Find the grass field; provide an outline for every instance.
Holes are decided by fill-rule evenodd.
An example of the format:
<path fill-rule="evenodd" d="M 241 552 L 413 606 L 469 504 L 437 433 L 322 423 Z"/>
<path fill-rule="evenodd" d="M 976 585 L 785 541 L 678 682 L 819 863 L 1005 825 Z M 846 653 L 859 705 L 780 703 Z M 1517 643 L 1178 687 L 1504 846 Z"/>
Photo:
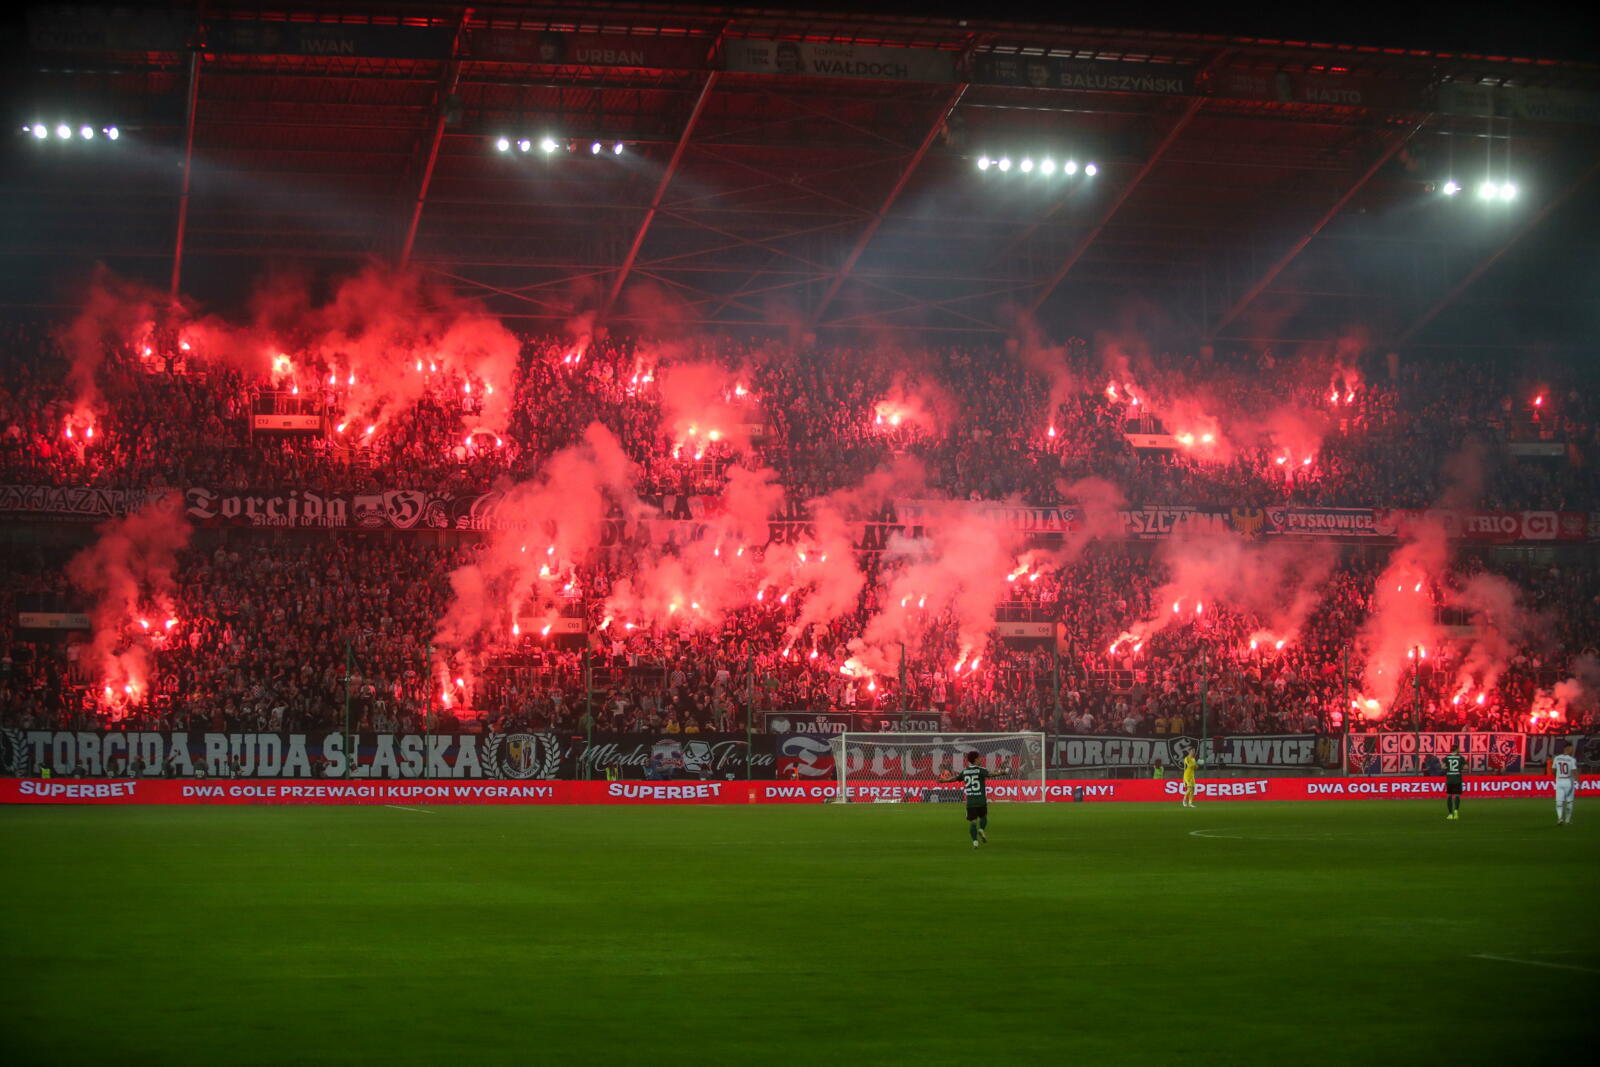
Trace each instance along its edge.
<path fill-rule="evenodd" d="M 1502 1063 L 1579 1050 L 1600 985 L 1600 809 L 1558 829 L 1548 800 L 1468 802 L 1458 823 L 1435 801 L 1278 804 L 996 806 L 989 848 L 970 850 L 959 808 L 944 806 L 589 808 L 16 808 L 0 811 L 4 1060 L 8 1063 L 564 1062 L 861 1063 L 1043 1062 L 1128 1063 Z"/>

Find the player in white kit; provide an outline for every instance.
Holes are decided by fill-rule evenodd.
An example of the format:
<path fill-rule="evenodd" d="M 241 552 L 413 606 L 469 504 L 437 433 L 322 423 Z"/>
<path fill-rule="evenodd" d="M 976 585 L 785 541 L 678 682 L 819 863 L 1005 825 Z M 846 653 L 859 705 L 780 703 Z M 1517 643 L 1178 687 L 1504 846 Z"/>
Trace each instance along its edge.
<path fill-rule="evenodd" d="M 1571 742 L 1564 742 L 1561 746 L 1561 752 L 1551 759 L 1550 766 L 1554 781 L 1556 806 L 1559 825 L 1571 824 L 1578 777 L 1577 761 L 1571 753 Z"/>

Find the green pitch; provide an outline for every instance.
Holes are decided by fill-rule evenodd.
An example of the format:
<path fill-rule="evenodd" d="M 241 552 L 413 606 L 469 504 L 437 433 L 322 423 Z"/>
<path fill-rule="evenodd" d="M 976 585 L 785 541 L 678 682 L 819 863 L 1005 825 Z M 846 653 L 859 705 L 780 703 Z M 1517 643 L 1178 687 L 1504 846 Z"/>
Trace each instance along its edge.
<path fill-rule="evenodd" d="M 1579 804 L 1575 826 L 1556 828 L 1550 801 L 1467 801 L 1461 822 L 1446 822 L 1442 802 L 1154 805 L 996 805 L 987 849 L 972 851 L 958 806 L 586 808 L 42 808 L 1 810 L 0 1043 L 6 1063 L 621 1062 L 866 1064 L 980 1062 L 1123 1064 L 1532 1062 L 1578 1049 L 1600 988 L 1600 805 Z"/>

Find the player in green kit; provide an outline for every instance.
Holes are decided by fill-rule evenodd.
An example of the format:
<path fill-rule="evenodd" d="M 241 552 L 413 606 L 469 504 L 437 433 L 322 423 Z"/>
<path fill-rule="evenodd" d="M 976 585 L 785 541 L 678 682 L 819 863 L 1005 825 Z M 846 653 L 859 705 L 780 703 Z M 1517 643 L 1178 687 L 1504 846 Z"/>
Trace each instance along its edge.
<path fill-rule="evenodd" d="M 940 781 L 950 782 L 961 781 L 971 842 L 974 849 L 987 842 L 987 782 L 992 775 L 979 764 L 980 754 L 974 749 L 965 754 L 966 765 L 957 775 L 947 771 L 940 775 Z"/>
<path fill-rule="evenodd" d="M 1445 756 L 1442 761 L 1446 782 L 1447 820 L 1458 820 L 1463 787 L 1463 775 L 1466 768 L 1466 758 L 1459 750 L 1459 741 L 1452 745 L 1452 751 Z"/>

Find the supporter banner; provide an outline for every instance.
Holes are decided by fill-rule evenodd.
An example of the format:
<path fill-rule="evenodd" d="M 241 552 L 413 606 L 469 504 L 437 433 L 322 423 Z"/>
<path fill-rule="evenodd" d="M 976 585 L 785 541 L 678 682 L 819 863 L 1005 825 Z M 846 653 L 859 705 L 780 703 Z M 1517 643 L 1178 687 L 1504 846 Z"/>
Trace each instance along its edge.
<path fill-rule="evenodd" d="M 1550 759 L 1560 753 L 1562 743 L 1571 743 L 1573 747 L 1572 753 L 1578 761 L 1581 768 L 1600 769 L 1600 735 L 1570 734 L 1537 734 L 1527 736 L 1525 758 L 1528 764 L 1548 765 Z"/>
<path fill-rule="evenodd" d="M 1169 434 L 1147 433 L 1129 433 L 1122 435 L 1132 448 L 1143 451 L 1175 451 L 1178 447 L 1176 438 Z"/>
<path fill-rule="evenodd" d="M 1369 508 L 1305 508 L 1280 507 L 1266 509 L 1267 531 L 1274 534 L 1308 536 L 1322 538 L 1370 538 L 1378 536 L 1376 511 Z"/>
<path fill-rule="evenodd" d="M 555 65 L 619 67 L 676 70 L 698 69 L 704 67 L 710 44 L 709 39 L 681 37 L 640 36 L 621 34 L 587 34 L 499 29 L 486 29 L 471 32 L 468 51 L 477 60 Z"/>
<path fill-rule="evenodd" d="M 1179 533 L 1222 533 L 1233 529 L 1231 513 L 1227 510 L 1185 506 L 1150 506 L 1119 511 L 1122 523 L 1124 536 L 1130 539 L 1160 539 Z"/>
<path fill-rule="evenodd" d="M 1213 95 L 1225 98 L 1266 101 L 1289 104 L 1329 105 L 1356 108 L 1371 108 L 1420 112 L 1432 110 L 1428 91 L 1421 85 L 1412 85 L 1394 79 L 1350 73 L 1346 74 L 1260 70 L 1230 68 L 1218 72 L 1210 86 Z"/>
<path fill-rule="evenodd" d="M 1194 68 L 1167 64 L 1107 61 L 1085 61 L 1043 56 L 983 54 L 973 58 L 971 79 L 974 83 L 1098 92 L 1175 95 L 1191 95 L 1195 90 Z"/>
<path fill-rule="evenodd" d="M 858 711 L 854 713 L 770 712 L 763 713 L 766 733 L 776 735 L 801 734 L 829 736 L 851 732 L 938 732 L 940 728 L 940 715 L 936 712 L 900 712 L 888 709 L 876 711 Z"/>
<path fill-rule="evenodd" d="M 1395 732 L 1387 733 L 1351 734 L 1347 739 L 1345 765 L 1347 771 L 1364 774 L 1442 774 L 1442 757 L 1457 747 L 1467 758 L 1469 773 L 1521 773 L 1524 767 L 1525 735 L 1517 733 L 1477 732 Z"/>
<path fill-rule="evenodd" d="M 206 39 L 208 51 L 221 54 L 335 56 L 408 59 L 443 59 L 449 57 L 456 31 L 450 27 L 424 27 L 346 23 L 261 21 L 245 19 L 218 19 L 208 21 Z"/>
<path fill-rule="evenodd" d="M 1274 507 L 1270 508 L 1153 504 L 1118 511 L 1123 537 L 1135 540 L 1161 539 L 1182 531 L 1233 532 L 1249 537 L 1289 537 L 1388 541 L 1409 536 L 1421 522 L 1440 523 L 1452 539 L 1480 543 L 1600 542 L 1600 512 L 1521 511 L 1509 512 L 1359 508 Z M 181 490 L 186 515 L 197 526 L 225 526 L 489 531 L 514 525 L 502 508 L 504 493 L 452 493 L 410 489 L 326 493 L 294 488 L 223 489 L 201 486 Z M 936 512 L 958 509 L 984 516 L 1029 537 L 1057 537 L 1082 526 L 1082 510 L 1071 504 L 1031 506 L 982 501 L 906 500 L 888 502 L 880 511 L 851 528 L 858 551 L 881 551 L 895 534 L 917 537 Z M 76 487 L 0 486 L 0 515 L 58 521 L 97 521 L 129 514 L 166 490 L 123 490 Z M 627 520 L 618 515 L 602 523 L 599 533 L 600 548 L 694 541 L 723 507 L 721 497 L 709 495 L 643 496 L 657 511 L 651 519 Z M 813 535 L 809 516 L 800 505 L 792 505 L 769 523 L 769 543 L 791 543 Z"/>
<path fill-rule="evenodd" d="M 0 486 L 0 513 L 5 513 L 60 520 L 98 521 L 128 514 L 142 506 L 149 494 L 144 490 L 129 490 L 65 487 Z"/>
<path fill-rule="evenodd" d="M 900 527 L 919 528 L 927 524 L 931 515 L 954 508 L 976 513 L 1023 534 L 1042 534 L 1063 533 L 1079 527 L 1081 520 L 1080 509 L 1071 505 L 1032 506 L 985 502 L 910 499 L 891 502 L 885 509 L 885 517 Z"/>
<path fill-rule="evenodd" d="M 69 630 L 87 630 L 91 628 L 88 615 L 83 613 L 67 612 L 25 612 L 18 612 L 17 625 L 19 629 Z"/>
<path fill-rule="evenodd" d="M 256 414 L 251 417 L 251 426 L 256 433 L 320 433 L 323 428 L 322 416 L 305 414 Z"/>
<path fill-rule="evenodd" d="M 0 772 L 26 775 L 48 766 L 59 774 L 80 773 L 93 777 L 125 775 L 137 764 L 139 777 L 296 778 L 366 778 L 548 779 L 599 775 L 612 766 L 624 777 L 746 777 L 748 772 L 770 777 L 776 765 L 771 743 L 764 737 L 751 754 L 744 732 L 673 735 L 597 733 L 588 738 L 552 732 L 488 732 L 481 734 L 359 734 L 352 759 L 345 734 L 328 732 L 28 731 L 0 730 Z"/>
<path fill-rule="evenodd" d="M 1244 735 L 1218 736 L 1203 740 L 1191 736 L 1154 737 L 1053 735 L 1048 740 L 1048 766 L 1055 769 L 1070 768 L 1094 769 L 1131 767 L 1150 768 L 1160 762 L 1171 775 L 1189 753 L 1195 753 L 1209 767 L 1268 768 L 1310 767 L 1318 765 L 1317 734 Z"/>
<path fill-rule="evenodd" d="M 834 782 L 745 782 L 538 781 L 475 783 L 446 781 L 197 781 L 130 779 L 99 781 L 0 777 L 0 804 L 367 804 L 430 805 L 453 804 L 690 804 L 823 803 L 835 799 L 838 789 Z M 1200 779 L 1195 787 L 1199 802 L 1439 799 L 1445 785 L 1439 778 L 1311 778 Z M 992 782 L 989 790 L 992 801 L 1090 802 L 1174 802 L 1181 797 L 1182 783 L 1175 780 L 1122 779 L 1114 780 L 1075 779 L 1030 783 Z M 1553 797 L 1552 781 L 1544 777 L 1508 776 L 1467 779 L 1464 792 L 1474 798 Z M 851 786 L 852 801 L 919 802 L 949 787 L 931 780 Z M 1580 777 L 1579 794 L 1600 796 L 1600 775 Z M 1249 840 L 1250 831 L 1218 828 L 1204 836 Z"/>
<path fill-rule="evenodd" d="M 751 38 L 735 38 L 724 43 L 725 69 L 733 72 L 841 78 L 856 78 L 916 82 L 949 82 L 954 80 L 955 52 L 915 48 L 892 48 L 845 43 L 780 41 Z"/>
<path fill-rule="evenodd" d="M 1446 82 L 1437 89 L 1437 110 L 1442 114 L 1487 117 L 1491 116 L 1576 124 L 1600 124 L 1600 93 L 1579 90 L 1533 87 L 1490 86 L 1462 82 Z"/>
<path fill-rule="evenodd" d="M 1506 450 L 1510 455 L 1522 457 L 1553 458 L 1565 457 L 1567 453 L 1567 445 L 1563 442 L 1552 441 L 1536 442 L 1511 442 L 1506 445 Z"/>
<path fill-rule="evenodd" d="M 171 52 L 185 49 L 195 30 L 195 16 L 189 12 L 156 9 L 96 8 L 73 6 L 45 6 L 31 9 L 28 14 L 29 42 L 32 48 L 42 51 L 113 52 Z"/>

